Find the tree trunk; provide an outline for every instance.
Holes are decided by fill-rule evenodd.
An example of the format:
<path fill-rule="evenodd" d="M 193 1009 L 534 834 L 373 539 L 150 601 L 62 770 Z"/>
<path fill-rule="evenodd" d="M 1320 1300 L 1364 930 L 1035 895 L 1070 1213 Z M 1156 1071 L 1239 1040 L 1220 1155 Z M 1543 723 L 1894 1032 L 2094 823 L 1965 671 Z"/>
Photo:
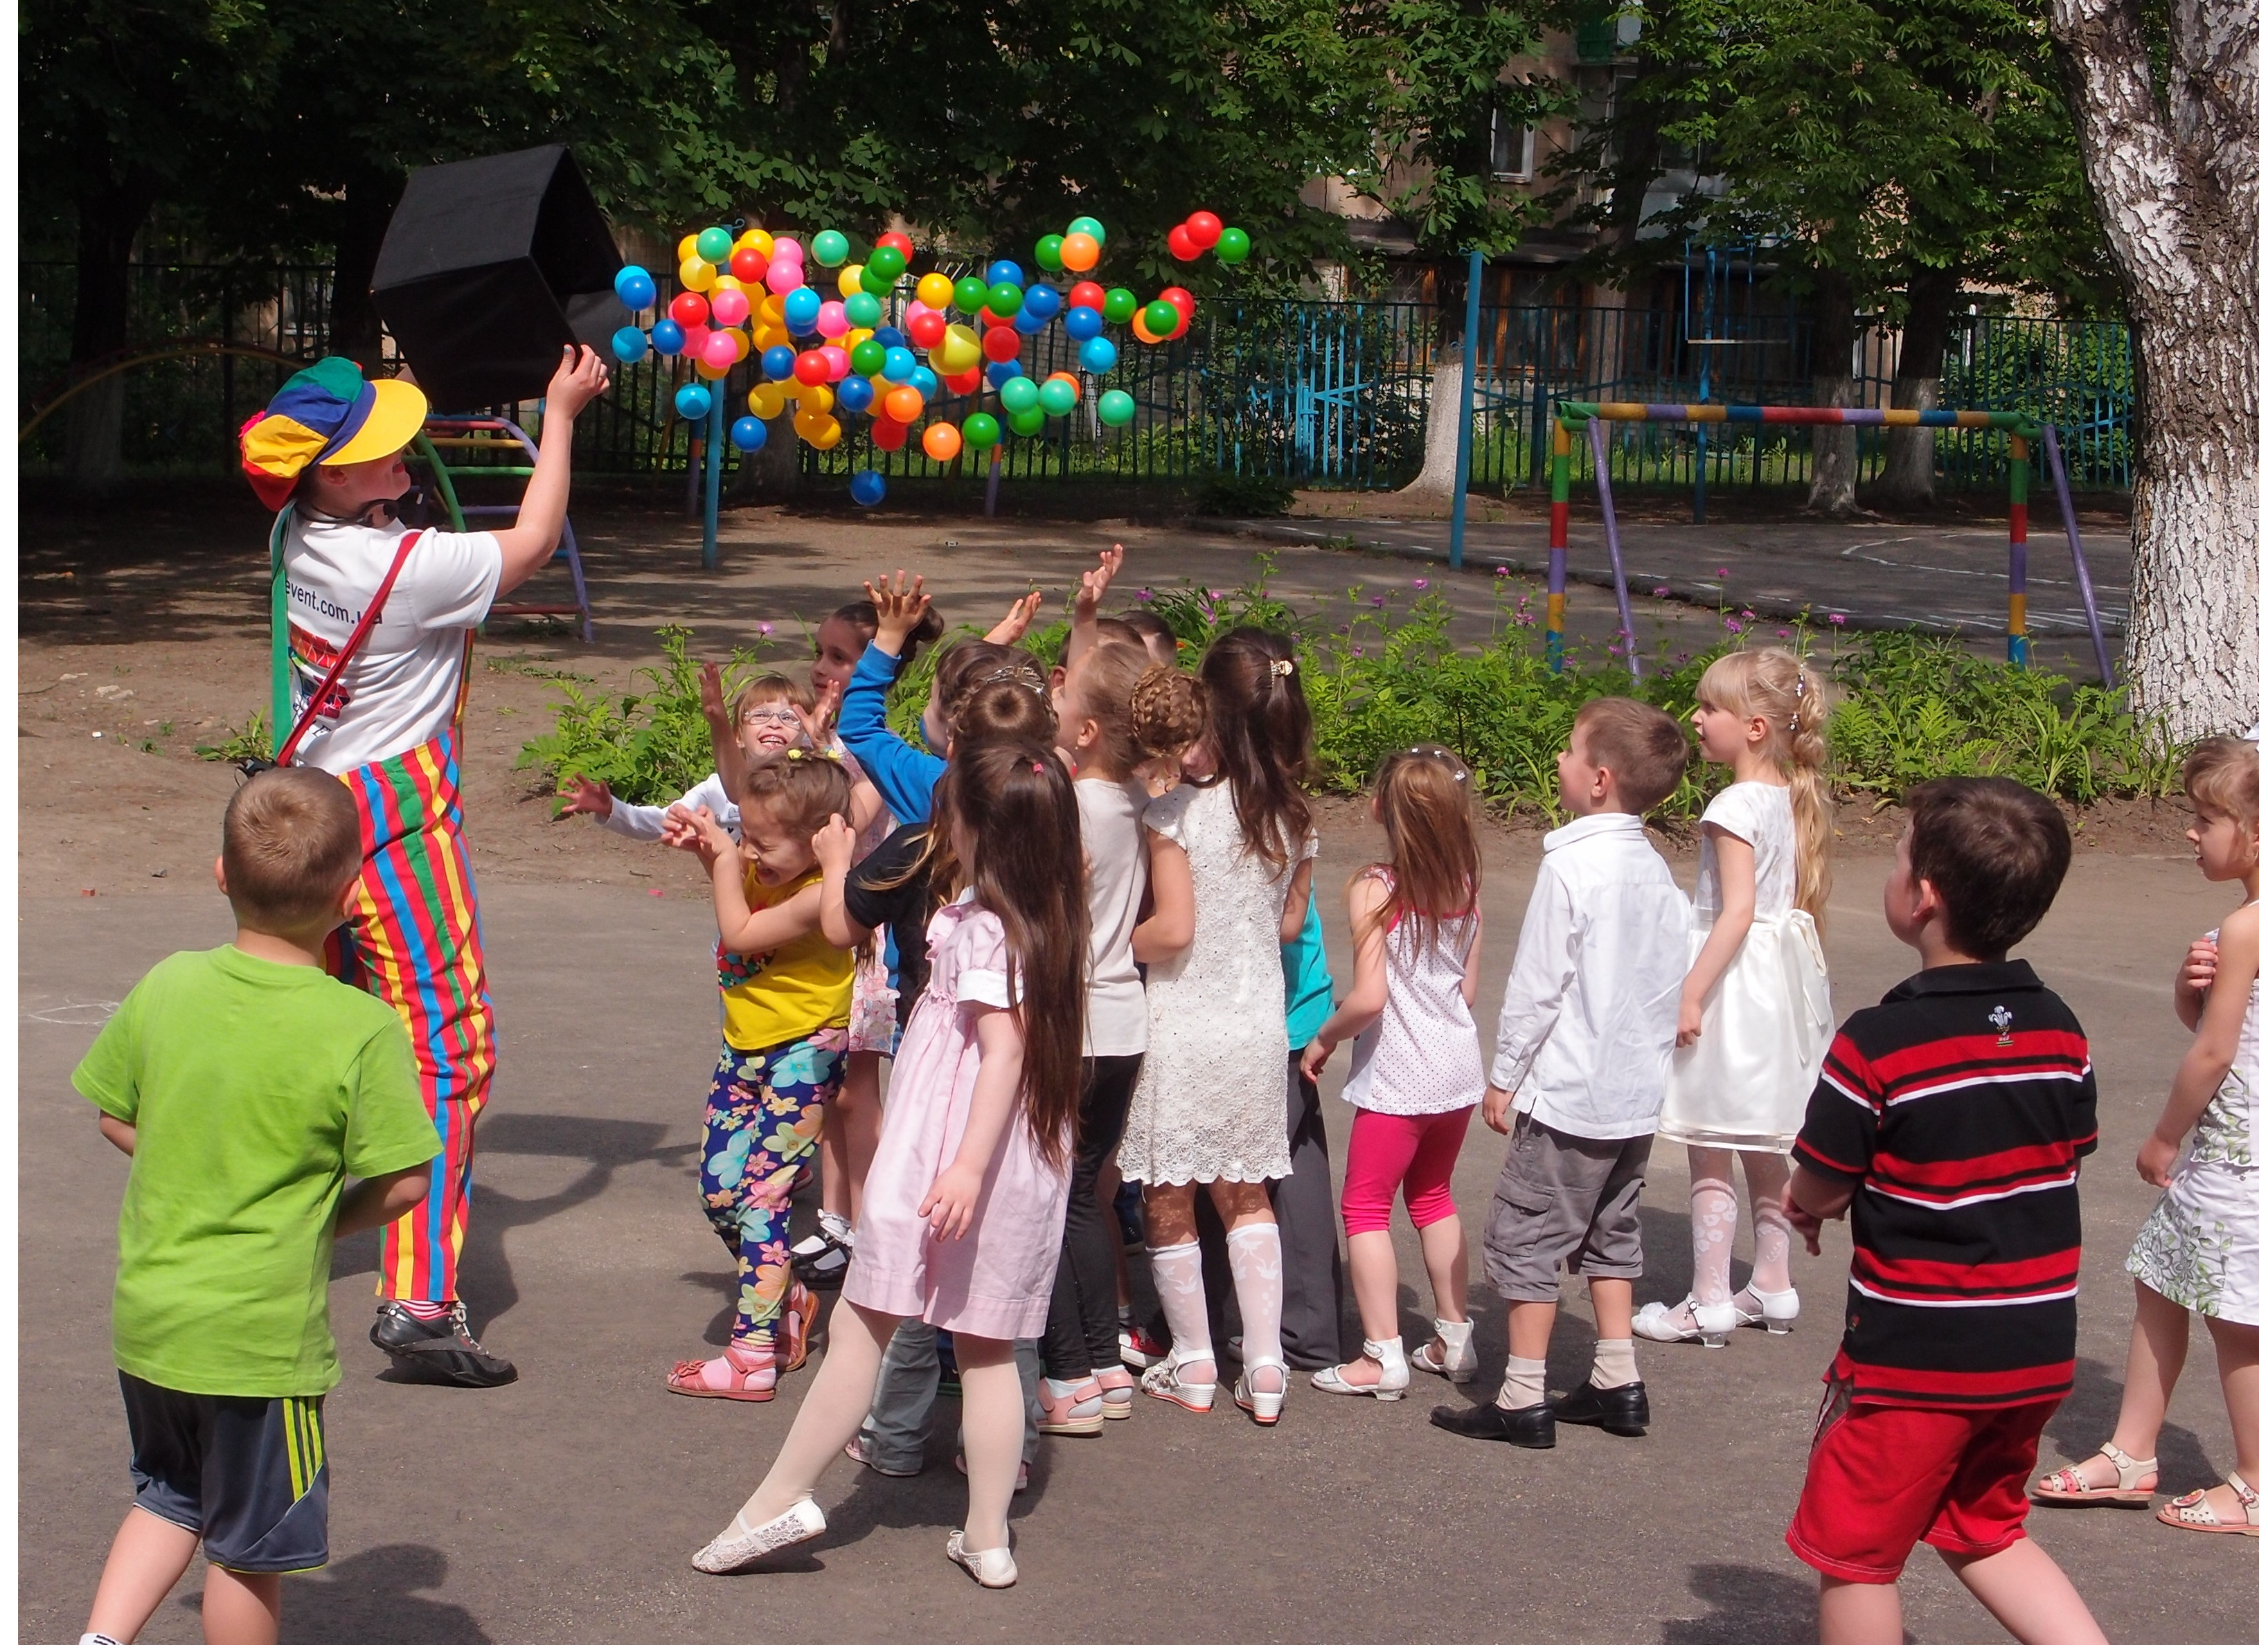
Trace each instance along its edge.
<path fill-rule="evenodd" d="M 1957 263 L 1940 268 L 1917 267 L 1908 282 L 1908 308 L 1893 382 L 1891 404 L 1894 408 L 1933 409 L 1939 405 L 1942 366 L 1953 304 L 1957 297 L 1962 274 Z M 1929 428 L 1889 428 L 1883 471 L 1871 496 L 1878 502 L 1902 508 L 1926 505 L 1933 500 L 1935 430 Z"/>
<path fill-rule="evenodd" d="M 1426 415 L 1423 463 L 1418 476 L 1402 490 L 1402 495 L 1423 498 L 1452 499 L 1456 491 L 1459 410 L 1462 399 L 1464 371 L 1465 261 L 1460 259 L 1442 265 L 1436 285 L 1438 339 Z"/>
<path fill-rule="evenodd" d="M 2088 182 L 2133 328 L 2140 437 L 2132 518 L 2133 583 L 2124 657 L 2135 709 L 2161 720 L 2175 740 L 2250 727 L 2258 716 L 2258 569 L 2257 6 L 2220 0 L 2172 0 L 2163 62 L 2153 66 L 2152 32 L 2137 0 L 2051 0 L 2051 28 L 2063 70 Z"/>
<path fill-rule="evenodd" d="M 368 375 L 377 370 L 381 353 L 381 322 L 371 292 L 376 262 L 391 216 L 407 180 L 400 173 L 372 172 L 357 174 L 348 181 L 335 256 L 328 341 L 328 352 L 354 359 Z"/>
<path fill-rule="evenodd" d="M 1813 404 L 1845 408 L 1853 403 L 1854 387 L 1851 362 L 1854 334 L 1852 292 L 1847 278 L 1836 269 L 1823 268 L 1815 271 L 1812 341 Z M 1849 426 L 1819 425 L 1813 429 L 1813 476 L 1807 508 L 1841 518 L 1855 512 L 1856 430 Z"/>
<path fill-rule="evenodd" d="M 768 425 L 765 446 L 755 453 L 742 453 L 733 478 L 729 496 L 737 503 L 782 500 L 794 494 L 800 486 L 800 443 L 792 428 L 794 401 Z"/>
<path fill-rule="evenodd" d="M 133 171 L 123 181 L 83 195 L 78 202 L 75 295 L 70 350 L 71 376 L 75 381 L 123 351 L 129 341 L 129 268 L 133 245 L 154 201 L 155 190 L 141 173 Z M 79 393 L 65 408 L 65 475 L 74 488 L 98 493 L 113 488 L 123 478 L 122 430 L 126 379 L 122 374 Z"/>

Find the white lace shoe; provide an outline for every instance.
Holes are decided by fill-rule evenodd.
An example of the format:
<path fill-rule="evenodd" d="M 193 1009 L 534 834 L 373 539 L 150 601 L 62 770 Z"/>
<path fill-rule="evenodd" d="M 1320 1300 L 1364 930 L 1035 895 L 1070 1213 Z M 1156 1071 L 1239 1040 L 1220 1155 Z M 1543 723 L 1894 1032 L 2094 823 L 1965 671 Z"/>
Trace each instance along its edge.
<path fill-rule="evenodd" d="M 1334 1394 L 1373 1398 L 1381 1402 L 1395 1402 L 1403 1398 L 1410 1383 L 1410 1361 L 1405 1358 L 1400 1338 L 1387 1341 L 1364 1340 L 1362 1356 L 1378 1364 L 1378 1380 L 1373 1384 L 1352 1381 L 1344 1375 L 1344 1367 L 1336 1366 L 1318 1370 L 1310 1375 L 1311 1384 L 1320 1391 Z"/>
<path fill-rule="evenodd" d="M 965 1546 L 963 1531 L 957 1529 L 949 1533 L 946 1546 L 947 1558 L 966 1570 L 980 1585 L 988 1589 L 1003 1589 L 1012 1586 L 1018 1579 L 1018 1571 L 1009 1546 L 971 1551 Z"/>
<path fill-rule="evenodd" d="M 776 1518 L 751 1529 L 738 1512 L 732 1524 L 691 1557 L 692 1568 L 708 1574 L 728 1574 L 740 1569 L 769 1554 L 821 1536 L 826 1529 L 825 1516 L 812 1500 L 805 1497 Z"/>
<path fill-rule="evenodd" d="M 1732 1306 L 1739 1312 L 1741 1326 L 1761 1326 L 1771 1335 L 1788 1334 L 1800 1313 L 1800 1296 L 1794 1289 L 1768 1292 L 1751 1284 L 1733 1296 Z"/>
<path fill-rule="evenodd" d="M 1139 1384 L 1144 1392 L 1198 1414 L 1211 1411 L 1218 1391 L 1218 1377 L 1202 1382 L 1184 1379 L 1181 1372 L 1186 1364 L 1203 1363 L 1212 1366 L 1215 1362 L 1211 1355 L 1182 1356 L 1179 1349 L 1169 1349 L 1164 1357 L 1142 1372 Z"/>
<path fill-rule="evenodd" d="M 1633 1334 L 1658 1342 L 1688 1342 L 1698 1340 L 1709 1348 L 1723 1348 L 1731 1332 L 1743 1323 L 1740 1310 L 1733 1304 L 1702 1305 L 1690 1295 L 1674 1309 L 1658 1302 L 1647 1304 L 1633 1319 Z"/>

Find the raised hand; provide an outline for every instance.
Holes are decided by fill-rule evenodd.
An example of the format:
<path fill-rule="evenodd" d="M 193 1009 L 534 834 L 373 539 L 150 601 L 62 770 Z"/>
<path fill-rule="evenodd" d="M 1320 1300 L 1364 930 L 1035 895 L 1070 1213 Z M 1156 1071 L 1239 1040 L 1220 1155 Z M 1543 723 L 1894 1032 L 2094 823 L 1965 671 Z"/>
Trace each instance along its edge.
<path fill-rule="evenodd" d="M 615 801 L 610 789 L 605 782 L 578 775 L 567 780 L 559 791 L 563 804 L 556 814 L 560 817 L 586 814 L 603 819 L 611 814 Z"/>
<path fill-rule="evenodd" d="M 1113 544 L 1111 548 L 1100 552 L 1098 568 L 1083 574 L 1074 605 L 1074 621 L 1092 621 L 1101 602 L 1123 565 L 1125 553 L 1123 544 Z"/>
<path fill-rule="evenodd" d="M 582 409 L 605 392 L 609 378 L 607 365 L 587 345 L 563 347 L 562 361 L 547 388 L 544 407 L 546 418 L 556 416 L 571 422 Z"/>
<path fill-rule="evenodd" d="M 713 662 L 704 662 L 699 667 L 699 702 L 703 717 L 714 737 L 720 735 L 730 740 L 737 731 L 723 695 L 720 665 Z"/>
<path fill-rule="evenodd" d="M 1029 628 L 1042 604 L 1042 595 L 1036 590 L 1012 601 L 1006 613 L 983 637 L 989 642 L 997 644 L 1012 645 L 1019 642 Z"/>
<path fill-rule="evenodd" d="M 865 584 L 865 590 L 877 613 L 877 630 L 874 643 L 889 656 L 902 656 L 905 639 L 920 622 L 931 606 L 930 597 L 924 591 L 924 577 L 901 569 Z"/>
<path fill-rule="evenodd" d="M 809 745 L 815 750 L 824 751 L 831 745 L 834 723 L 843 699 L 844 687 L 841 681 L 829 683 L 820 694 L 814 709 L 806 713 L 799 707 L 796 711 Z"/>
<path fill-rule="evenodd" d="M 839 814 L 829 816 L 826 824 L 812 837 L 811 848 L 826 880 L 841 880 L 850 870 L 858 839 L 849 821 Z"/>

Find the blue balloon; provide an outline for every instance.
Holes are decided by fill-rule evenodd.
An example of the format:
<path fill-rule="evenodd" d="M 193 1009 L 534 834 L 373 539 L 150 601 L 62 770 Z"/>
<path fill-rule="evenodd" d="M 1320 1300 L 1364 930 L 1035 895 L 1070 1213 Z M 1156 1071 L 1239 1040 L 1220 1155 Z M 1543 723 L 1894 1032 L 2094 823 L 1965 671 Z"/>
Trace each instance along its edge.
<path fill-rule="evenodd" d="M 1096 335 L 1084 342 L 1078 352 L 1080 366 L 1088 372 L 1099 375 L 1108 372 L 1118 362 L 1118 349 L 1108 338 Z"/>
<path fill-rule="evenodd" d="M 1044 320 L 1054 317 L 1063 308 L 1063 296 L 1056 289 L 1043 283 L 1035 283 L 1025 290 L 1021 311 Z"/>
<path fill-rule="evenodd" d="M 1082 306 L 1070 309 L 1064 316 L 1063 323 L 1067 334 L 1072 341 L 1083 342 L 1101 334 L 1106 324 L 1103 313 L 1094 309 Z"/>
<path fill-rule="evenodd" d="M 766 443 L 769 433 L 762 421 L 753 415 L 747 415 L 735 420 L 728 433 L 733 444 L 742 452 L 752 452 L 761 450 Z"/>
<path fill-rule="evenodd" d="M 986 377 L 990 386 L 996 390 L 1021 373 L 1022 368 L 1018 361 L 990 362 L 986 368 Z"/>
<path fill-rule="evenodd" d="M 907 334 L 895 326 L 882 326 L 874 330 L 873 340 L 882 344 L 885 349 L 909 347 L 910 341 Z"/>
<path fill-rule="evenodd" d="M 797 287 L 787 294 L 783 302 L 784 317 L 789 330 L 798 334 L 807 334 L 815 330 L 822 301 L 818 292 L 810 286 Z"/>
<path fill-rule="evenodd" d="M 656 321 L 650 333 L 652 346 L 657 354 L 666 356 L 677 355 L 682 348 L 684 337 L 681 327 L 673 319 L 664 318 Z"/>
<path fill-rule="evenodd" d="M 792 376 L 796 351 L 786 344 L 777 344 L 764 349 L 761 357 L 762 368 L 766 378 L 774 381 L 785 380 Z"/>
<path fill-rule="evenodd" d="M 1016 332 L 1024 335 L 1036 335 L 1044 330 L 1050 322 L 1048 319 L 1035 316 L 1027 310 L 1020 309 L 1010 322 Z"/>
<path fill-rule="evenodd" d="M 903 383 L 912 379 L 918 367 L 918 363 L 910 349 L 902 346 L 887 347 L 881 375 L 891 383 Z"/>
<path fill-rule="evenodd" d="M 678 388 L 674 399 L 674 407 L 681 417 L 692 421 L 704 420 L 710 414 L 711 404 L 711 393 L 707 387 L 698 383 L 688 383 Z"/>
<path fill-rule="evenodd" d="M 1024 283 L 1024 274 L 1020 266 L 1012 261 L 1004 259 L 992 263 L 986 271 L 985 279 L 988 287 L 1005 283 L 1021 287 Z"/>
<path fill-rule="evenodd" d="M 649 345 L 645 334 L 635 326 L 627 326 L 617 330 L 611 338 L 612 351 L 618 361 L 624 364 L 635 364 L 645 356 Z"/>
<path fill-rule="evenodd" d="M 929 367 L 917 365 L 906 380 L 921 392 L 924 403 L 933 400 L 939 396 L 939 379 Z"/>
<path fill-rule="evenodd" d="M 866 378 L 850 374 L 835 387 L 837 406 L 849 412 L 858 413 L 868 410 L 876 396 L 873 386 Z"/>
<path fill-rule="evenodd" d="M 863 507 L 872 507 L 880 503 L 886 493 L 887 488 L 883 474 L 871 469 L 863 469 L 852 474 L 850 488 L 853 502 Z"/>
<path fill-rule="evenodd" d="M 622 268 L 615 276 L 614 288 L 618 299 L 632 312 L 641 311 L 652 305 L 656 299 L 657 287 L 651 275 L 644 268 L 632 264 Z"/>

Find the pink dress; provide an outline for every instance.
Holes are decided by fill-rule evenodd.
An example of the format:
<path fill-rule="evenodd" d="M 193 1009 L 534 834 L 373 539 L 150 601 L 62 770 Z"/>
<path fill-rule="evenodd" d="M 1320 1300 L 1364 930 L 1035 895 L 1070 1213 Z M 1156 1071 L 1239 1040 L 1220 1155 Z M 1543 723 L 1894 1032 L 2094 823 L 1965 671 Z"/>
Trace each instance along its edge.
<path fill-rule="evenodd" d="M 1070 1186 L 1065 1170 L 1045 1164 L 1020 1114 L 1012 1120 L 989 1170 L 970 1229 L 957 1240 L 936 1240 L 917 1212 L 939 1171 L 954 1159 L 965 1128 L 980 1060 L 969 1006 L 1008 1007 L 1007 951 L 1000 921 L 965 896 L 939 911 L 928 927 L 932 973 L 909 1018 L 892 1074 L 880 1142 L 868 1174 L 854 1255 L 842 1287 L 843 1299 L 875 1312 L 921 1320 L 954 1332 L 1002 1340 L 1038 1337 L 1045 1329 Z"/>

